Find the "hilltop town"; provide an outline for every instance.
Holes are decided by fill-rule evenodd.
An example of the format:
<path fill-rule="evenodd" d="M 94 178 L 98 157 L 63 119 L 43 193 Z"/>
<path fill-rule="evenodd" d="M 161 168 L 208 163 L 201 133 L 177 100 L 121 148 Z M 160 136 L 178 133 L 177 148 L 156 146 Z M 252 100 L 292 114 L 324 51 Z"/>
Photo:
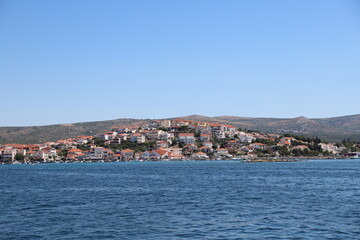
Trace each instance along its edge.
<path fill-rule="evenodd" d="M 172 120 L 155 120 L 135 126 L 113 128 L 107 132 L 98 134 L 94 136 L 82 136 L 41 144 L 8 144 L 0 146 L 0 163 L 62 162 L 109 161 L 166 161 L 191 159 L 196 160 L 243 158 L 247 159 L 264 157 L 268 158 L 287 157 L 358 157 L 360 150 L 360 144 L 351 142 L 333 143 L 322 142 L 320 138 L 311 138 L 303 136 L 272 134 L 242 130 L 232 125 L 180 119 Z"/>

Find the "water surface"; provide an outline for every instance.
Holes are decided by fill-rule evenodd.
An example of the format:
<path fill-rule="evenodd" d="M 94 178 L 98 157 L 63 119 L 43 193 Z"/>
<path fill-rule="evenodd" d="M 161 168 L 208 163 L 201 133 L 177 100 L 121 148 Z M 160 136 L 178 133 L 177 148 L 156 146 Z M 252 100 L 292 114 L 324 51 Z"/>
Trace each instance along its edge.
<path fill-rule="evenodd" d="M 265 238 L 284 239 L 360 239 L 360 160 L 315 160 L 304 162 L 272 163 L 240 163 L 236 161 L 139 162 L 117 163 L 84 163 L 21 165 L 0 165 L 0 238 L 63 239 L 240 239 L 261 239 Z"/>

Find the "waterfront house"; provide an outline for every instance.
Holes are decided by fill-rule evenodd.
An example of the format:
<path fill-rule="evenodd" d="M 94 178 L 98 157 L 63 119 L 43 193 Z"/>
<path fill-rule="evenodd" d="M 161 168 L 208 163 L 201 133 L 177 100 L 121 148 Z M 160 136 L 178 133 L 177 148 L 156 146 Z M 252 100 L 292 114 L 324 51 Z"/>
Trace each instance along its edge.
<path fill-rule="evenodd" d="M 16 153 L 17 153 L 17 149 L 10 146 L 7 146 L 0 148 L 0 158 L 1 162 L 10 162 L 14 161 Z"/>
<path fill-rule="evenodd" d="M 203 152 L 198 152 L 193 154 L 192 153 L 191 158 L 192 158 L 196 160 L 198 159 L 199 160 L 204 160 L 209 158 L 207 154 Z"/>
<path fill-rule="evenodd" d="M 229 155 L 229 153 L 227 149 L 223 148 L 218 148 L 220 149 L 216 149 L 216 154 L 221 156 L 225 156 Z"/>
<path fill-rule="evenodd" d="M 130 149 L 124 149 L 126 150 L 122 150 L 121 153 L 122 159 L 128 161 L 133 159 L 134 155 L 134 151 Z"/>
<path fill-rule="evenodd" d="M 338 153 L 337 148 L 334 144 L 328 143 L 330 144 L 323 143 L 319 143 L 319 144 L 321 147 L 323 151 L 328 151 L 334 153 Z"/>
<path fill-rule="evenodd" d="M 182 154 L 169 154 L 168 157 L 169 160 L 181 160 L 185 158 Z"/>
<path fill-rule="evenodd" d="M 182 153 L 182 148 L 175 148 L 172 147 L 168 148 L 161 148 L 159 149 L 164 150 L 172 154 L 173 155 L 181 155 Z"/>
<path fill-rule="evenodd" d="M 110 149 L 105 148 L 101 147 L 97 147 L 90 149 L 90 151 L 88 153 L 88 157 L 89 155 L 90 159 L 98 160 L 103 159 L 108 159 L 112 158 L 113 154 L 113 151 Z"/>

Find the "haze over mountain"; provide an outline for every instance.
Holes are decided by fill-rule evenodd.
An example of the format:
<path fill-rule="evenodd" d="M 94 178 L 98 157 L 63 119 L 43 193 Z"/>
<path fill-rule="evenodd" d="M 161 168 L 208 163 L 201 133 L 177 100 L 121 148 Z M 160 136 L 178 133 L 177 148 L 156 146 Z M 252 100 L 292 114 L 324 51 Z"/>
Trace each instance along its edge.
<path fill-rule="evenodd" d="M 290 133 L 309 136 L 317 136 L 324 140 L 331 141 L 341 141 L 344 139 L 349 139 L 355 141 L 360 141 L 360 114 L 356 115 L 328 118 L 310 119 L 305 117 L 289 118 L 255 118 L 247 117 L 225 116 L 211 117 L 196 115 L 185 116 L 180 118 L 203 121 L 224 123 L 234 125 L 243 129 L 272 133 Z M 15 143 L 40 143 L 75 137 L 81 135 L 93 135 L 107 131 L 114 127 L 127 126 L 145 123 L 152 119 L 133 119 L 123 118 L 114 120 L 66 124 L 61 124 L 45 126 L 9 127 L 0 127 L 0 144 Z"/>

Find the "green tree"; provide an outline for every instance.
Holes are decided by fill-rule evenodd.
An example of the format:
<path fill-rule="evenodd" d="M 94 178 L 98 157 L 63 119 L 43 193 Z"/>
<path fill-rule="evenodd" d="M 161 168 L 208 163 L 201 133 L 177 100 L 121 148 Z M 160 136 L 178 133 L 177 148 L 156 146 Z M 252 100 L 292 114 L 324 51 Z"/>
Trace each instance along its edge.
<path fill-rule="evenodd" d="M 59 157 L 63 156 L 63 157 L 67 156 L 67 154 L 68 150 L 64 149 L 60 150 L 60 152 L 58 154 L 58 156 L 61 156 Z"/>
<path fill-rule="evenodd" d="M 15 158 L 15 160 L 19 161 L 24 160 L 24 155 L 20 153 L 16 153 Z"/>

